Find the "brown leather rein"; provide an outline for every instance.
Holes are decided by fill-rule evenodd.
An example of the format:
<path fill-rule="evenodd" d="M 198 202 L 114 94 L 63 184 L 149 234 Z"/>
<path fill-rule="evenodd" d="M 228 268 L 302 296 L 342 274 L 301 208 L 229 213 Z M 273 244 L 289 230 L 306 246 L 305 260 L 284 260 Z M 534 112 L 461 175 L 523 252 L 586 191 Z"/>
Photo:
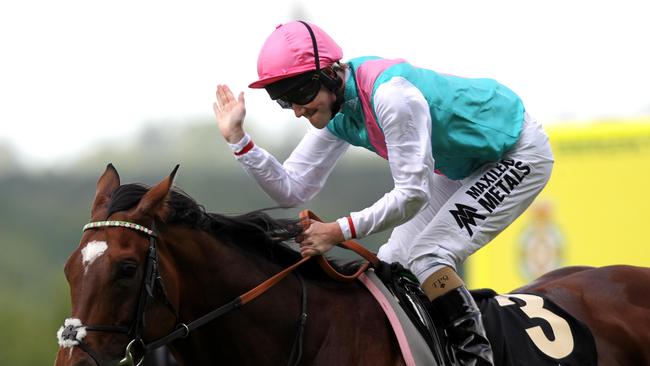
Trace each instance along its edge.
<path fill-rule="evenodd" d="M 322 255 L 314 256 L 324 271 L 332 278 L 338 281 L 345 282 L 350 282 L 356 279 L 371 266 L 375 269 L 379 264 L 379 260 L 376 255 L 365 248 L 360 244 L 353 240 L 347 240 L 336 245 L 338 246 L 353 251 L 368 261 L 362 265 L 353 275 L 346 275 L 342 274 L 332 267 L 328 260 Z M 247 303 L 261 295 L 276 284 L 301 265 L 313 258 L 312 256 L 304 258 L 283 270 L 254 288 L 240 296 L 242 305 Z M 306 229 L 310 226 L 310 220 L 323 221 L 310 210 L 302 210 L 299 215 L 303 228 Z"/>

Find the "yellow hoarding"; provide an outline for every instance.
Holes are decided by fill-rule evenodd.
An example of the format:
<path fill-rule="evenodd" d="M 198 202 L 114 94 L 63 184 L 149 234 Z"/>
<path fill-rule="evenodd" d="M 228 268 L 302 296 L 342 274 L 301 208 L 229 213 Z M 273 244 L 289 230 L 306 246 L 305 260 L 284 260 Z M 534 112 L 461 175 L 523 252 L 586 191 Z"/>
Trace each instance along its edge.
<path fill-rule="evenodd" d="M 465 278 L 471 288 L 488 287 L 501 292 L 506 292 L 532 280 L 540 274 L 561 266 L 574 265 L 600 266 L 614 264 L 627 264 L 650 266 L 650 164 L 650 119 L 631 121 L 606 121 L 588 124 L 564 124 L 547 127 L 555 158 L 554 170 L 548 184 L 528 210 L 494 240 L 476 253 L 466 262 Z"/>

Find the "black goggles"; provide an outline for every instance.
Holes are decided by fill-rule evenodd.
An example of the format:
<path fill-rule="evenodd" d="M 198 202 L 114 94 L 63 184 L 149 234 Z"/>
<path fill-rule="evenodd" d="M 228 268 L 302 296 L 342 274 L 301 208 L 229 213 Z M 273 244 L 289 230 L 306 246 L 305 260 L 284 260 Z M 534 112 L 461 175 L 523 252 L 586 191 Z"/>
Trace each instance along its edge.
<path fill-rule="evenodd" d="M 283 109 L 291 109 L 293 104 L 302 105 L 306 105 L 315 99 L 321 88 L 321 82 L 317 76 L 315 76 L 302 86 L 290 90 L 279 97 L 276 101 Z"/>

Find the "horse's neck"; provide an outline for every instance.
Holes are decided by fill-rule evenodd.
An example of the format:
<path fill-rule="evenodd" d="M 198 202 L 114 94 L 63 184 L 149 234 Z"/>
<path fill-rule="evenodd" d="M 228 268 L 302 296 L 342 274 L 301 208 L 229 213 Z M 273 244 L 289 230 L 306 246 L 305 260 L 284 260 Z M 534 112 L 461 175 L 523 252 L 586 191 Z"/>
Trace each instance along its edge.
<path fill-rule="evenodd" d="M 304 291 L 297 276 L 289 275 L 253 301 L 199 328 L 186 339 L 174 344 L 178 355 L 188 364 L 222 364 L 255 365 L 287 364 L 293 347 L 304 342 L 302 360 L 307 363 L 329 364 L 390 365 L 401 364 L 401 357 L 392 332 L 380 307 L 365 288 L 357 283 L 340 284 L 324 279 L 304 278 Z M 165 237 L 165 258 L 170 258 L 176 271 L 175 284 L 180 290 L 182 321 L 190 322 L 225 304 L 253 288 L 282 270 L 280 266 L 255 254 L 245 252 L 231 245 L 224 244 L 208 234 L 188 229 L 177 229 Z M 308 325 L 301 336 L 299 325 L 304 310 L 308 314 Z M 306 294 L 308 306 L 305 310 L 302 302 Z M 363 356 L 358 354 L 361 344 Z"/>
<path fill-rule="evenodd" d="M 230 295 L 229 298 L 242 294 L 271 276 L 279 267 L 258 256 L 247 253 L 223 242 L 206 232 L 179 227 L 165 233 L 164 238 L 165 246 L 164 250 L 169 252 L 169 257 L 173 262 L 172 267 L 178 269 L 175 275 L 179 277 L 179 281 L 182 286 L 192 285 L 192 290 L 198 290 L 205 294 L 216 292 L 222 295 Z"/>
<path fill-rule="evenodd" d="M 170 258 L 169 266 L 178 270 L 173 275 L 177 289 L 182 322 L 190 322 L 229 302 L 263 282 L 279 271 L 280 267 L 256 255 L 244 252 L 230 245 L 226 245 L 207 233 L 181 228 L 162 234 L 161 257 Z M 300 285 L 294 276 L 290 276 L 273 287 L 273 289 L 256 299 L 248 305 L 197 329 L 207 339 L 218 340 L 222 348 L 214 349 L 215 353 L 229 352 L 238 353 L 232 349 L 251 347 L 260 347 L 259 343 L 260 339 L 265 339 L 266 353 L 278 353 L 277 358 L 288 352 L 287 348 L 295 336 L 295 326 L 301 311 Z M 256 325 L 251 329 L 241 329 L 247 324 Z"/>

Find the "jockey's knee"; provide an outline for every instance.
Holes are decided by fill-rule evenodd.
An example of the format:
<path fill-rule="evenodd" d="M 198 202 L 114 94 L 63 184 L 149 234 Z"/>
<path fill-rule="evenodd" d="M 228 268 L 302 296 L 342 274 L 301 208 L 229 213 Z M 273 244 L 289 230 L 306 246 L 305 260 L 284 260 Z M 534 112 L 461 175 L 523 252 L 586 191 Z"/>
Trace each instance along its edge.
<path fill-rule="evenodd" d="M 407 267 L 417 278 L 420 283 L 422 283 L 434 273 L 446 267 L 451 269 L 456 272 L 458 267 L 460 264 L 458 261 L 457 256 L 452 253 L 447 251 L 439 247 L 434 252 L 418 256 L 412 256 L 407 263 Z"/>

